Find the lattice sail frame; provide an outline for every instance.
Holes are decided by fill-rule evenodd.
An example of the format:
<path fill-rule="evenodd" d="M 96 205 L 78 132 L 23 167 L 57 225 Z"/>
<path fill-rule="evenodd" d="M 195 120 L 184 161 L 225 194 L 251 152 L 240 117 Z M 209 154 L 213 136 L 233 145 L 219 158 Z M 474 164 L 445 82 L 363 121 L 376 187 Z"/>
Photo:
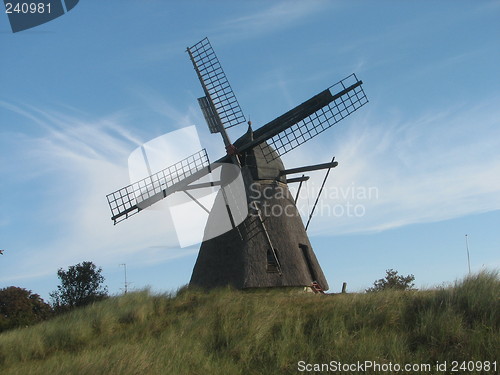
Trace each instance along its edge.
<path fill-rule="evenodd" d="M 291 126 L 270 138 L 266 140 L 267 144 L 272 147 L 267 147 L 261 143 L 259 146 L 264 154 L 265 159 L 269 162 L 278 157 L 288 152 L 316 136 L 332 126 L 369 102 L 359 81 L 354 73 L 331 86 L 327 89 L 333 97 L 339 96 L 323 107 Z M 336 94 L 347 91 L 341 95 Z"/>
<path fill-rule="evenodd" d="M 205 169 L 210 173 L 210 164 L 206 150 L 204 149 L 156 173 L 107 195 L 107 199 L 112 213 L 112 219 L 115 224 L 137 213 L 151 204 L 167 196 L 167 189 L 173 189 L 177 185 L 185 186 L 189 183 L 188 178 Z M 150 203 L 144 203 L 148 200 L 154 200 Z M 180 183 L 185 182 L 185 184 Z"/>
<path fill-rule="evenodd" d="M 202 98 L 199 99 L 200 106 L 209 126 L 210 131 L 213 133 L 218 132 L 213 122 L 219 120 L 226 129 L 232 127 L 246 121 L 235 95 L 230 85 L 219 61 L 207 37 L 205 38 L 193 46 L 188 48 L 189 55 L 203 87 L 207 98 L 208 103 Z M 213 108 L 206 109 L 208 105 L 213 105 Z M 214 117 L 216 113 L 217 117 Z"/>

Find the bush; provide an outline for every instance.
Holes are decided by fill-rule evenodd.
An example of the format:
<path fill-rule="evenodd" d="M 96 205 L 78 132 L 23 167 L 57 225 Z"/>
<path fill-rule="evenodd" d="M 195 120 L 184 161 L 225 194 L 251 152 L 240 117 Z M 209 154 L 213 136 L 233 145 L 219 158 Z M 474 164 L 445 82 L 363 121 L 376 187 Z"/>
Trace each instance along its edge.
<path fill-rule="evenodd" d="M 413 281 L 415 280 L 415 276 L 411 274 L 406 276 L 398 275 L 398 271 L 394 271 L 393 269 L 387 269 L 386 272 L 386 276 L 384 279 L 380 279 L 374 282 L 374 286 L 370 288 L 366 289 L 366 292 L 376 292 L 389 289 L 394 290 L 415 290 Z"/>
<path fill-rule="evenodd" d="M 0 332 L 8 329 L 27 326 L 46 319 L 51 315 L 52 311 L 51 307 L 46 303 L 43 300 L 38 294 L 34 294 L 29 290 L 13 286 L 11 286 L 0 290 Z"/>

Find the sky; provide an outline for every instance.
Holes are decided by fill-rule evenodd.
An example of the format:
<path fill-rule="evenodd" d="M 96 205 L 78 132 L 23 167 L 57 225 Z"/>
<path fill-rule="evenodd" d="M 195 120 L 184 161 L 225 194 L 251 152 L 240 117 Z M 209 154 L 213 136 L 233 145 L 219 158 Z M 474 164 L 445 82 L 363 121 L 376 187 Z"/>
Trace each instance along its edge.
<path fill-rule="evenodd" d="M 0 15 L 0 245 L 0 288 L 13 285 L 29 289 L 47 299 L 58 283 L 57 270 L 88 260 L 102 268 L 110 294 L 123 293 L 125 263 L 130 290 L 148 287 L 157 292 L 171 292 L 189 282 L 199 246 L 180 247 L 171 221 L 161 204 L 113 226 L 105 195 L 130 183 L 127 161 L 133 150 L 152 139 L 194 124 L 212 162 L 225 154 L 221 137 L 208 131 L 196 99 L 203 93 L 185 49 L 208 36 L 246 116 L 257 128 L 354 72 L 362 81 L 369 103 L 330 129 L 282 158 L 288 168 L 337 160 L 307 233 L 333 293 L 339 291 L 345 281 L 349 291 L 362 291 L 392 268 L 404 275 L 413 274 L 418 289 L 447 285 L 468 274 L 465 234 L 468 239 L 471 272 L 500 269 L 500 22 L 500 1 L 378 1 L 176 1 L 134 0 L 81 1 L 72 11 L 48 23 L 12 34 L 6 14 Z M 310 172 L 310 180 L 302 188 L 298 205 L 306 221 L 325 172 Z M 232 140 L 247 131 L 244 124 L 229 130 Z"/>

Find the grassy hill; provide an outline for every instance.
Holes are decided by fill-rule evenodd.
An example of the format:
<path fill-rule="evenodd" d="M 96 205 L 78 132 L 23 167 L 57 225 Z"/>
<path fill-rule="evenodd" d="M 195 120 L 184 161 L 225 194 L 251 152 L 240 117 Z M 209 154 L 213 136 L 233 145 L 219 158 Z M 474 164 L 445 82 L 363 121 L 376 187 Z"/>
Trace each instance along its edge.
<path fill-rule="evenodd" d="M 451 361 L 497 361 L 497 374 L 500 366 L 500 280 L 497 273 L 492 272 L 471 276 L 452 287 L 435 290 L 407 292 L 385 292 L 366 294 L 318 295 L 293 292 L 267 291 L 243 292 L 226 289 L 208 293 L 186 290 L 176 296 L 156 295 L 143 291 L 109 299 L 31 327 L 5 332 L 0 335 L 0 374 L 15 374 L 92 374 L 299 374 L 299 370 L 314 369 L 313 364 L 323 365 L 324 374 L 331 363 L 354 364 L 358 361 L 376 361 L 382 370 L 397 364 L 431 364 L 431 371 L 403 371 L 399 373 L 444 374 L 435 369 L 436 361 L 447 362 L 447 374 L 451 369 Z M 365 373 L 398 373 L 394 371 L 373 371 L 368 368 Z M 364 373 L 353 369 L 341 373 Z M 459 371 L 459 373 L 482 373 L 478 371 Z M 304 373 L 322 373 L 317 370 Z M 493 367 L 488 373 L 494 374 Z"/>

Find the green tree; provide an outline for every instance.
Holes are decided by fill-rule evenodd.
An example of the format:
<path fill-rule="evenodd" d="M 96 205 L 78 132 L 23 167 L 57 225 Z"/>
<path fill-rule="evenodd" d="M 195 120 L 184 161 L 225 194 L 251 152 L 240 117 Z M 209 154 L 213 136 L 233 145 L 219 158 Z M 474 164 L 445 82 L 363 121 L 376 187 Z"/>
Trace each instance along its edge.
<path fill-rule="evenodd" d="M 32 293 L 30 290 L 13 286 L 11 286 L 6 288 L 0 289 L 0 331 L 12 328 L 21 327 L 33 324 L 46 319 L 52 314 L 52 309 L 49 304 L 45 303 L 41 297 L 37 294 Z"/>
<path fill-rule="evenodd" d="M 411 274 L 406 276 L 398 275 L 398 271 L 392 269 L 388 269 L 386 272 L 386 276 L 384 279 L 380 279 L 374 282 L 374 286 L 370 288 L 366 289 L 366 292 L 376 292 L 389 289 L 396 290 L 415 290 L 413 281 L 415 280 L 414 274 Z"/>
<path fill-rule="evenodd" d="M 55 291 L 50 294 L 53 306 L 56 311 L 63 311 L 72 308 L 82 306 L 107 298 L 107 287 L 103 285 L 104 281 L 102 274 L 102 268 L 97 268 L 95 264 L 91 262 L 83 262 L 69 267 L 67 271 L 60 268 L 57 273 L 60 283 Z"/>

